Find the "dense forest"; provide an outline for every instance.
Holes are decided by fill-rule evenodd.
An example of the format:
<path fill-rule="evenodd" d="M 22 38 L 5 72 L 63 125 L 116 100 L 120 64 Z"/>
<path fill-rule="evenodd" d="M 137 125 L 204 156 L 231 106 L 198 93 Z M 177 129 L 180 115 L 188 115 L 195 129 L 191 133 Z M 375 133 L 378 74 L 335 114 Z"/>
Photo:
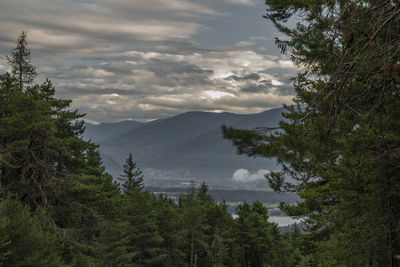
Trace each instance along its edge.
<path fill-rule="evenodd" d="M 8 57 L 9 71 L 0 75 L 0 266 L 237 266 L 246 267 L 285 266 L 400 266 L 400 38 L 400 1 L 267 0 L 268 8 L 265 17 L 273 22 L 286 38 L 276 40 L 283 53 L 288 53 L 301 70 L 295 80 L 296 104 L 287 108 L 279 128 L 262 128 L 252 131 L 222 127 L 224 137 L 232 140 L 239 153 L 277 159 L 281 167 L 280 171 L 270 173 L 267 178 L 274 191 L 296 192 L 303 200 L 293 205 L 281 204 L 281 209 L 291 216 L 304 218 L 304 227 L 293 226 L 289 232 L 281 233 L 276 224 L 268 222 L 268 211 L 259 201 L 238 205 L 235 219 L 230 215 L 224 202 L 216 203 L 208 193 L 207 184 L 192 188 L 180 197 L 178 204 L 163 195 L 156 196 L 143 188 L 143 177 L 131 154 L 127 159 L 117 183 L 104 169 L 96 144 L 83 139 L 83 114 L 70 109 L 71 100 L 56 98 L 54 85 L 49 80 L 36 84 L 37 72 L 31 60 L 25 31 L 18 37 L 16 47 Z"/>

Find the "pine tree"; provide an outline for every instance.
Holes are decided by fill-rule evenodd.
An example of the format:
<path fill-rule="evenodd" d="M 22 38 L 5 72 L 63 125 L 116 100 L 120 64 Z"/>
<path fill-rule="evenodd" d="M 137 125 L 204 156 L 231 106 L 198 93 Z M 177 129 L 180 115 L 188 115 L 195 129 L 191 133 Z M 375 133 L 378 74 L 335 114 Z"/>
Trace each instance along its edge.
<path fill-rule="evenodd" d="M 23 89 L 25 84 L 29 84 L 33 82 L 37 75 L 35 68 L 31 63 L 30 54 L 30 50 L 27 46 L 27 33 L 23 31 L 19 36 L 16 43 L 17 47 L 13 51 L 11 56 L 7 58 L 8 63 L 11 67 L 11 71 L 13 75 L 13 77 L 17 79 L 19 83 L 19 91 Z"/>
<path fill-rule="evenodd" d="M 143 175 L 140 169 L 134 160 L 132 153 L 130 153 L 123 167 L 123 172 L 125 173 L 120 176 L 119 180 L 121 184 L 122 190 L 125 194 L 132 190 L 142 190 L 144 186 L 143 183 Z"/>
<path fill-rule="evenodd" d="M 39 205 L 43 207 L 54 204 L 57 192 L 61 188 L 62 179 L 71 174 L 81 174 L 87 165 L 86 156 L 87 152 L 94 145 L 81 139 L 83 131 L 83 122 L 79 120 L 84 116 L 75 111 L 69 111 L 70 100 L 58 99 L 54 97 L 55 91 L 53 84 L 48 80 L 43 83 L 30 86 L 25 85 L 32 82 L 36 75 L 34 68 L 30 63 L 29 52 L 26 46 L 26 35 L 24 31 L 19 38 L 14 53 L 8 60 L 14 72 L 14 77 L 6 73 L 0 76 L 1 93 L 0 100 L 0 124 L 1 148 L 0 152 L 1 176 L 1 190 L 3 194 L 16 193 L 20 199 L 27 203 L 35 210 Z"/>
<path fill-rule="evenodd" d="M 291 1 L 267 0 L 268 8 L 265 17 L 271 20 L 287 38 L 283 40 L 276 39 L 282 52 L 290 51 L 294 63 L 302 67 L 295 81 L 296 105 L 287 108 L 284 114 L 285 120 L 280 123 L 280 131 L 269 128 L 258 131 L 242 131 L 224 128 L 224 136 L 234 141 L 240 153 L 278 159 L 282 170 L 270 173 L 268 179 L 274 190 L 296 192 L 305 200 L 295 205 L 280 205 L 291 216 L 305 217 L 308 230 L 323 256 L 333 266 L 399 266 L 400 262 L 396 258 L 400 253 L 400 233 L 397 227 L 400 222 L 400 182 L 398 178 L 400 171 L 398 145 L 400 141 L 399 115 L 400 54 L 398 50 L 398 41 L 400 37 L 400 7 L 398 1 Z M 293 28 L 287 21 L 295 17 L 298 22 Z"/>
<path fill-rule="evenodd" d="M 7 115 L 0 118 L 0 134 L 3 139 L 4 153 L 2 157 L 2 181 L 3 191 L 17 193 L 19 197 L 34 208 L 39 205 L 47 205 L 48 199 L 47 190 L 54 177 L 51 169 L 50 152 L 52 150 L 54 131 L 51 116 L 51 107 L 50 103 L 43 101 L 37 101 L 19 91 L 12 91 L 15 92 L 7 95 L 7 101 L 3 103 L 3 110 Z"/>
<path fill-rule="evenodd" d="M 127 223 L 127 235 L 126 240 L 127 250 L 129 257 L 124 264 L 134 264 L 134 266 L 161 266 L 166 261 L 168 256 L 166 249 L 162 247 L 164 241 L 160 234 L 157 224 L 156 209 L 154 208 L 155 196 L 148 191 L 142 192 L 138 190 L 133 190 L 124 195 L 125 202 L 124 209 L 123 209 Z"/>
<path fill-rule="evenodd" d="M 163 240 L 162 248 L 167 252 L 167 257 L 163 265 L 167 267 L 170 266 L 185 266 L 185 241 L 184 237 L 185 235 L 185 231 L 183 225 L 183 218 L 178 207 L 174 202 L 174 201 L 166 196 L 160 195 L 155 203 L 155 208 L 159 233 Z"/>
<path fill-rule="evenodd" d="M 116 238 L 123 238 L 119 233 L 124 224 L 121 224 L 122 210 L 121 212 L 122 200 L 118 185 L 112 182 L 112 176 L 105 172 L 101 162 L 100 154 L 96 149 L 97 146 L 94 146 L 86 152 L 86 158 L 87 164 L 84 172 L 79 175 L 64 178 L 60 184 L 62 190 L 57 195 L 57 203 L 50 210 L 52 215 L 64 239 L 64 249 L 65 261 L 69 263 L 78 260 L 81 264 L 97 266 L 106 262 L 108 264 L 112 263 L 120 254 L 115 251 L 119 249 L 116 243 Z"/>
<path fill-rule="evenodd" d="M 252 205 L 245 203 L 238 206 L 236 211 L 239 216 L 236 222 L 236 229 L 237 241 L 239 248 L 241 266 L 249 266 L 260 267 L 268 264 L 272 264 L 274 260 L 272 253 L 273 243 L 273 238 L 271 232 L 272 224 L 267 221 L 268 220 L 267 209 L 263 206 L 261 202 L 256 201 Z"/>
<path fill-rule="evenodd" d="M 10 196 L 0 201 L 0 266 L 38 266 L 63 266 L 58 249 L 58 241 L 54 234 L 50 233 L 47 229 L 44 228 L 39 217 L 41 215 L 32 216 L 29 211 L 29 208 L 23 206 L 21 203 Z"/>
<path fill-rule="evenodd" d="M 83 127 L 82 114 L 69 109 L 71 100 L 59 99 L 54 96 L 55 89 L 52 83 L 48 80 L 41 84 L 30 84 L 35 76 L 32 71 L 33 67 L 26 67 L 18 69 L 22 72 L 22 80 L 18 80 L 19 73 L 14 77 L 7 73 L 0 76 L 0 163 L 1 171 L 0 182 L 2 196 L 12 194 L 23 203 L 28 205 L 33 212 L 37 213 L 44 207 L 55 224 L 51 229 L 57 233 L 63 245 L 60 249 L 64 261 L 70 265 L 95 266 L 101 265 L 105 260 L 103 252 L 107 251 L 106 247 L 110 238 L 107 234 L 111 227 L 118 224 L 119 210 L 121 199 L 118 186 L 112 182 L 112 177 L 104 171 L 96 144 L 82 140 Z M 19 38 L 21 45 L 16 50 L 26 51 L 26 34 Z M 20 57 L 22 66 L 30 66 L 29 53 L 25 52 L 26 57 Z M 12 58 L 16 59 L 17 51 L 9 61 L 13 65 Z"/>
<path fill-rule="evenodd" d="M 186 231 L 186 247 L 188 262 L 189 266 L 196 266 L 199 259 L 206 254 L 208 245 L 206 232 L 208 227 L 206 223 L 206 208 L 201 201 L 203 197 L 197 198 L 196 190 L 193 183 L 188 193 L 182 196 L 181 197 L 179 203 L 183 217 L 184 227 Z"/>
<path fill-rule="evenodd" d="M 233 266 L 234 256 L 230 250 L 232 248 L 234 241 L 234 221 L 232 217 L 227 210 L 225 202 L 220 203 L 215 203 L 208 209 L 206 219 L 206 223 L 210 225 L 209 255 L 211 255 L 213 264 L 216 266 Z"/>

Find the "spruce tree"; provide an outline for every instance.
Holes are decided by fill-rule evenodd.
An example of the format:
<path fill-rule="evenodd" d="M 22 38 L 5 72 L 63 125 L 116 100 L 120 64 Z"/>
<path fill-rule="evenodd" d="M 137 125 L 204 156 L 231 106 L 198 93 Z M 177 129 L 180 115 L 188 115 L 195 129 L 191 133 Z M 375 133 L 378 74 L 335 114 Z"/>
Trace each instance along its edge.
<path fill-rule="evenodd" d="M 18 38 L 16 43 L 17 45 L 13 51 L 11 56 L 7 56 L 7 61 L 10 66 L 13 77 L 17 79 L 19 84 L 19 90 L 22 90 L 24 87 L 24 85 L 32 83 L 37 76 L 36 68 L 31 63 L 30 54 L 31 54 L 30 50 L 27 45 L 27 32 L 22 31 Z"/>
<path fill-rule="evenodd" d="M 119 180 L 122 188 L 122 192 L 127 193 L 132 190 L 142 190 L 144 186 L 143 181 L 143 175 L 140 169 L 134 160 L 132 153 L 129 153 L 129 155 L 123 167 L 123 174 L 121 175 L 120 176 Z"/>

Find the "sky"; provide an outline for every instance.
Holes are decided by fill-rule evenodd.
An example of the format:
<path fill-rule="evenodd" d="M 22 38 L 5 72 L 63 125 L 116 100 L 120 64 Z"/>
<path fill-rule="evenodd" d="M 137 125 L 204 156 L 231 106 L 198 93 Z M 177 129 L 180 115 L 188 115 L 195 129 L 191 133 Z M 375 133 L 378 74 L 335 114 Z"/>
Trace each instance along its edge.
<path fill-rule="evenodd" d="M 275 37 L 279 35 L 273 24 L 262 17 L 267 9 L 263 0 L 71 0 L 0 0 L 0 73 L 8 70 L 5 58 L 15 46 L 15 40 L 21 31 L 27 31 L 32 61 L 40 75 L 39 81 L 48 78 L 56 85 L 56 96 L 73 100 L 72 107 L 86 114 L 86 121 L 94 123 L 126 120 L 149 121 L 191 111 L 254 113 L 292 103 L 294 92 L 291 79 L 295 76 L 296 70 L 287 55 L 281 55 L 275 44 Z"/>

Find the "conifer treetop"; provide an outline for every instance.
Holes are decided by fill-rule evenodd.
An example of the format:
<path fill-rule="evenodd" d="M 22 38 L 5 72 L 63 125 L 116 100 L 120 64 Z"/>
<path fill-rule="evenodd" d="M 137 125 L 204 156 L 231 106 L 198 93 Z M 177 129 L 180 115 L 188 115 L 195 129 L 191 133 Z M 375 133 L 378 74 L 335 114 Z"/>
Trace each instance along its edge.
<path fill-rule="evenodd" d="M 16 44 L 16 48 L 14 48 L 10 56 L 6 57 L 8 63 L 11 68 L 11 72 L 15 78 L 19 81 L 19 89 L 22 90 L 25 84 L 31 84 L 37 76 L 36 67 L 31 64 L 31 60 L 30 56 L 31 54 L 30 50 L 27 45 L 27 32 L 22 31 L 17 39 Z"/>

